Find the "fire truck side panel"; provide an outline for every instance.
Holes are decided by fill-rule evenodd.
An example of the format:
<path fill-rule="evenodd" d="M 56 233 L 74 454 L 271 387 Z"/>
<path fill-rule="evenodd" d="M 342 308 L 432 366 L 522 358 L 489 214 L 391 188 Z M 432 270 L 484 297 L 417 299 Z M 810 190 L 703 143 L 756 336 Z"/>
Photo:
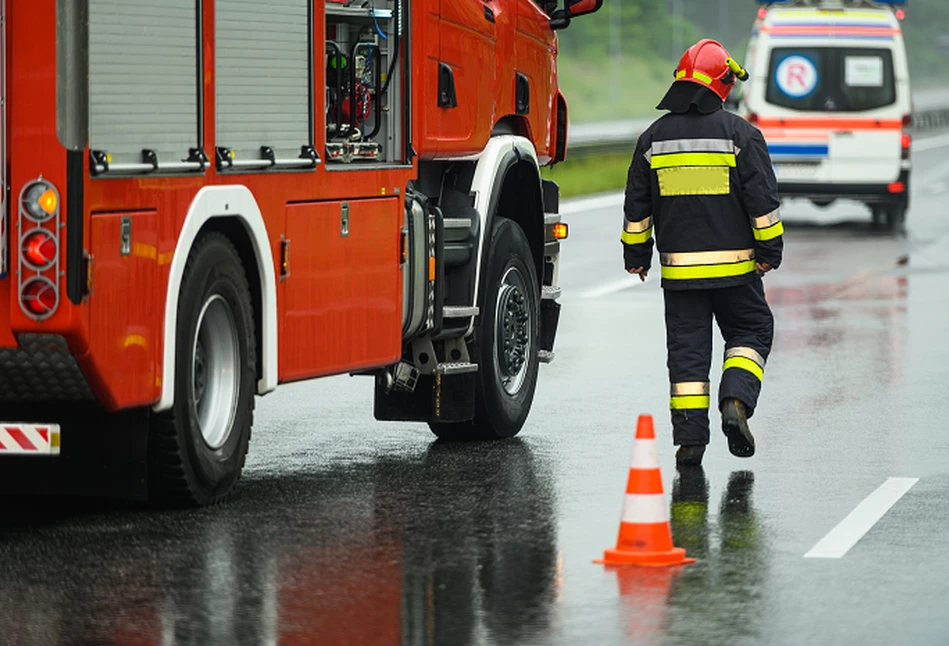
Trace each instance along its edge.
<path fill-rule="evenodd" d="M 426 2 L 415 2 L 412 6 L 412 52 L 413 60 L 412 71 L 414 75 L 410 82 L 412 87 L 414 108 L 413 117 L 414 148 L 422 159 L 432 159 L 437 151 L 436 141 L 441 123 L 443 108 L 438 108 L 439 39 L 438 32 L 439 27 L 438 0 L 430 0 Z"/>
<path fill-rule="evenodd" d="M 160 394 L 161 338 L 156 327 L 162 307 L 159 279 L 161 263 L 167 264 L 167 257 L 159 253 L 158 211 L 150 210 L 127 213 L 97 214 L 90 219 L 91 251 L 95 260 L 93 267 L 93 281 L 96 286 L 95 297 L 90 299 L 90 350 L 87 362 L 92 369 L 86 374 L 103 376 L 100 384 L 94 384 L 94 388 L 105 406 L 111 410 L 130 403 L 144 405 L 155 401 Z M 134 242 L 123 242 L 123 232 L 134 235 Z"/>
<path fill-rule="evenodd" d="M 395 363 L 401 355 L 402 285 L 400 266 L 400 226 L 403 200 L 398 196 L 386 199 L 291 204 L 286 207 L 286 234 L 291 243 L 290 277 L 285 282 L 281 315 L 280 380 L 287 381 Z"/>
<path fill-rule="evenodd" d="M 8 76 L 7 93 L 17 99 L 7 101 L 8 116 L 9 202 L 7 215 L 10 248 L 8 274 L 4 281 L 9 291 L 9 325 L 14 333 L 36 331 L 36 323 L 27 317 L 21 309 L 17 285 L 18 210 L 17 197 L 25 184 L 42 176 L 57 188 L 62 216 L 67 199 L 66 184 L 66 158 L 56 136 L 56 32 L 53 27 L 56 23 L 55 3 L 10 2 L 7 6 L 7 22 L 16 29 L 7 28 L 7 38 L 9 43 L 7 71 Z M 87 313 L 77 309 L 61 306 L 66 299 L 64 287 L 60 284 L 60 306 L 52 316 L 43 321 L 41 332 L 66 335 L 73 353 L 81 354 L 87 351 Z M 59 245 L 61 254 L 67 243 L 65 231 L 61 229 Z"/>
<path fill-rule="evenodd" d="M 547 164 L 553 155 L 553 136 L 556 131 L 554 120 L 556 115 L 555 108 L 555 95 L 557 88 L 556 51 L 556 42 L 549 26 L 549 19 L 532 0 L 517 2 L 517 37 L 513 39 L 518 70 L 530 80 L 530 99 L 529 112 L 526 116 L 529 124 L 529 135 L 532 140 L 541 165 Z"/>
<path fill-rule="evenodd" d="M 457 106 L 443 106 L 434 111 L 423 110 L 422 136 L 417 146 L 422 159 L 470 157 L 482 152 L 496 124 L 503 119 L 516 117 L 516 132 L 532 140 L 542 163 L 549 158 L 551 112 L 550 89 L 556 87 L 556 40 L 549 26 L 549 20 L 532 0 L 461 0 L 440 3 L 440 16 L 428 16 L 423 28 L 426 36 L 438 41 L 437 59 L 432 60 L 430 44 L 425 62 L 427 92 L 439 86 L 439 65 L 447 65 L 451 69 Z M 525 78 L 529 87 L 528 106 L 518 111 L 516 92 L 518 74 Z M 438 105 L 437 92 L 420 105 Z"/>
<path fill-rule="evenodd" d="M 434 144 L 438 157 L 458 156 L 476 153 L 482 150 L 498 117 L 496 105 L 503 105 L 503 100 L 497 92 L 499 60 L 496 50 L 497 33 L 506 27 L 512 16 L 492 9 L 501 3 L 478 0 L 441 1 L 440 5 L 441 13 L 438 32 L 440 66 L 449 65 L 454 86 L 456 105 L 439 107 L 439 128 L 434 141 L 421 143 L 423 155 L 431 151 L 430 146 Z M 495 22 L 486 19 L 487 12 L 492 12 Z"/>

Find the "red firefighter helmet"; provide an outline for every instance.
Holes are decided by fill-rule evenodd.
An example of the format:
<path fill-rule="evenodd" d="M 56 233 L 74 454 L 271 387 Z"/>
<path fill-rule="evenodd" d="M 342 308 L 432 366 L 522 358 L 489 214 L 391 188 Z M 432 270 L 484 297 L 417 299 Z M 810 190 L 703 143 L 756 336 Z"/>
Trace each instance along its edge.
<path fill-rule="evenodd" d="M 727 98 L 737 79 L 743 80 L 747 79 L 747 72 L 731 58 L 726 49 L 719 42 L 709 39 L 703 39 L 688 49 L 681 58 L 675 73 L 676 81 L 688 81 L 710 89 L 723 101 Z"/>

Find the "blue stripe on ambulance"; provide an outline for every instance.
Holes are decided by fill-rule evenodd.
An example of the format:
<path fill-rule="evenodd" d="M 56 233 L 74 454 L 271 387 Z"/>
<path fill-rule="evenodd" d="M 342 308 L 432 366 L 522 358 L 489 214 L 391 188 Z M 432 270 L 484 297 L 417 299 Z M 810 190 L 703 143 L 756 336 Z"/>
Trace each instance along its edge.
<path fill-rule="evenodd" d="M 787 157 L 829 157 L 829 146 L 825 145 L 803 144 L 805 145 L 785 144 L 768 145 L 769 152 L 772 156 Z"/>

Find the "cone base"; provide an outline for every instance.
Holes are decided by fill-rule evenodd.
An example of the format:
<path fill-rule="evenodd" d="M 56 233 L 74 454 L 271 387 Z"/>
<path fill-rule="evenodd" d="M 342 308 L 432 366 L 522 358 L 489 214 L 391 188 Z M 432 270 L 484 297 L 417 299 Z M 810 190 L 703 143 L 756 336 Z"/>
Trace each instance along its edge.
<path fill-rule="evenodd" d="M 609 565 L 627 565 L 653 567 L 664 567 L 685 564 L 694 563 L 696 559 L 687 557 L 685 548 L 674 548 L 668 551 L 662 552 L 636 552 L 613 549 L 605 550 L 603 559 L 594 561 L 595 563 Z"/>

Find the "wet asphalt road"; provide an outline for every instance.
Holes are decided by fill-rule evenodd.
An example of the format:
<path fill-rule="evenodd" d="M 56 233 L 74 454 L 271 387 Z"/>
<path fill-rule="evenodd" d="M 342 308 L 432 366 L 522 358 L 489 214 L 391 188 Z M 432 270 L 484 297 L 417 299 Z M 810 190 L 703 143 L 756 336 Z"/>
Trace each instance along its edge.
<path fill-rule="evenodd" d="M 556 362 L 543 368 L 534 410 L 520 438 L 497 444 L 442 445 L 423 426 L 373 422 L 370 379 L 342 377 L 288 386 L 259 401 L 255 432 L 240 492 L 230 504 L 208 511 L 158 512 L 98 501 L 30 500 L 0 501 L 0 644 L 851 644 L 949 644 L 949 452 L 944 413 L 949 378 L 949 143 L 917 153 L 908 237 L 872 231 L 864 207 L 842 204 L 822 210 L 794 201 L 784 207 L 788 227 L 786 264 L 765 281 L 776 319 L 776 339 L 754 425 L 759 453 L 750 460 L 733 459 L 715 428 L 704 469 L 677 475 L 671 445 L 659 280 L 624 283 L 618 238 L 620 212 L 615 197 L 566 207 L 571 230 L 560 277 L 565 292 Z M 654 414 L 675 542 L 699 560 L 695 564 L 669 570 L 607 569 L 590 562 L 615 541 L 637 414 Z M 845 556 L 838 559 L 805 559 L 804 554 L 890 476 L 920 479 Z M 719 341 L 711 379 L 722 363 Z"/>

